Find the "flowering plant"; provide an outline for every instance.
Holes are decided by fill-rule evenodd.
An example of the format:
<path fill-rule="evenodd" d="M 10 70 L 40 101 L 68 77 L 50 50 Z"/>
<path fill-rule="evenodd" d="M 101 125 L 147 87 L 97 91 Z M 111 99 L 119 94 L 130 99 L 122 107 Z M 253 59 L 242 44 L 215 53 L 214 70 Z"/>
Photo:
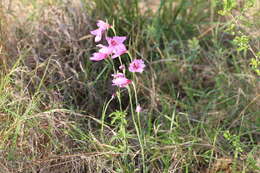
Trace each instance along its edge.
<path fill-rule="evenodd" d="M 120 88 L 127 88 L 129 96 L 132 117 L 135 127 L 141 148 L 142 158 L 144 164 L 144 144 L 143 140 L 144 136 L 142 134 L 140 118 L 140 113 L 142 112 L 142 108 L 138 102 L 137 93 L 134 81 L 127 78 L 127 73 L 126 75 L 127 70 L 133 74 L 132 76 L 135 76 L 135 73 L 142 73 L 146 66 L 142 59 L 133 59 L 131 55 L 127 50 L 126 46 L 124 43 L 128 37 L 124 36 L 117 36 L 114 27 L 106 22 L 99 20 L 97 23 L 98 28 L 90 32 L 95 38 L 95 42 L 98 42 L 102 40 L 102 37 L 104 34 L 107 45 L 99 44 L 96 46 L 100 49 L 97 52 L 93 53 L 92 57 L 90 57 L 90 60 L 95 61 L 99 61 L 106 60 L 110 61 L 113 66 L 114 74 L 112 74 L 113 79 L 112 80 L 112 85 L 118 87 L 118 90 L 116 94 L 113 94 L 110 100 L 105 107 L 107 107 L 111 100 L 117 96 L 120 106 L 121 113 L 117 111 L 111 115 L 116 115 L 116 120 L 121 114 L 126 115 L 122 109 L 120 95 Z M 123 54 L 128 54 L 130 61 L 131 61 L 127 69 L 127 65 L 122 63 L 121 55 L 125 55 Z M 122 115 L 122 121 L 118 121 L 124 123 L 120 125 L 121 133 L 125 134 L 126 119 Z M 117 57 L 120 61 L 120 65 L 116 71 L 116 69 L 113 62 Z M 132 90 L 130 86 L 131 84 L 133 87 L 135 103 L 135 110 L 133 107 L 132 94 Z M 112 29 L 115 35 L 111 37 L 107 36 L 107 30 Z M 102 125 L 101 134 L 103 131 L 103 127 L 106 108 L 102 115 Z M 126 138 L 126 135 L 122 135 Z"/>
<path fill-rule="evenodd" d="M 99 44 L 96 46 L 100 48 L 98 52 L 93 53 L 92 57 L 90 57 L 90 60 L 95 61 L 100 61 L 109 58 L 113 59 L 119 57 L 120 59 L 121 66 L 118 68 L 124 72 L 122 73 L 114 72 L 116 73 L 111 76 L 113 76 L 112 85 L 114 85 L 120 87 L 120 88 L 128 86 L 132 81 L 128 79 L 125 75 L 125 66 L 126 65 L 122 64 L 121 58 L 120 56 L 126 53 L 127 53 L 127 49 L 124 43 L 124 41 L 128 38 L 125 36 L 116 36 L 110 37 L 106 36 L 106 40 L 108 44 L 107 46 L 105 45 Z M 113 27 L 109 24 L 101 20 L 100 19 L 97 23 L 98 29 L 91 31 L 90 33 L 95 36 L 95 42 L 97 42 L 101 41 L 103 33 L 104 34 L 109 29 Z M 130 72 L 137 72 L 141 73 L 143 72 L 146 65 L 145 65 L 143 60 L 141 59 L 135 59 L 130 63 L 129 68 L 128 68 Z"/>

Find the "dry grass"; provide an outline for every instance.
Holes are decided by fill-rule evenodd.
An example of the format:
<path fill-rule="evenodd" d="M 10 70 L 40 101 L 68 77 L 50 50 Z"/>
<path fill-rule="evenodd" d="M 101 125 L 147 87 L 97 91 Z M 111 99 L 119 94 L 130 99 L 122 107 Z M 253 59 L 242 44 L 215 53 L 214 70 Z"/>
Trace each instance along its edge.
<path fill-rule="evenodd" d="M 70 154 L 70 150 L 77 152 L 78 143 L 71 138 L 68 133 L 74 129 L 75 123 L 79 118 L 72 113 L 65 113 L 58 110 L 75 105 L 80 110 L 93 109 L 94 104 L 86 104 L 88 97 L 92 103 L 99 101 L 95 92 L 91 92 L 91 84 L 87 83 L 92 77 L 87 73 L 96 69 L 87 69 L 84 62 L 92 46 L 92 42 L 88 39 L 81 39 L 88 34 L 91 27 L 89 18 L 84 11 L 84 7 L 77 3 L 73 3 L 67 6 L 65 5 L 50 4 L 41 8 L 41 2 L 33 7 L 27 5 L 20 1 L 3 1 L 1 8 L 1 22 L 1 65 L 6 68 L 7 78 L 1 77 L 1 79 L 7 81 L 1 93 L 5 98 L 5 102 L 0 104 L 8 104 L 2 109 L 1 118 L 2 125 L 1 130 L 1 155 L 0 159 L 3 163 L 0 167 L 7 172 L 69 172 L 82 172 L 82 169 L 90 169 L 96 163 L 101 162 L 97 165 L 103 165 L 102 161 L 95 159 L 95 154 L 90 153 L 90 157 L 80 154 L 78 156 L 74 154 Z M 92 166 L 88 166 L 90 162 Z"/>
<path fill-rule="evenodd" d="M 91 63 L 88 59 L 94 50 L 92 38 L 89 33 L 95 23 L 87 13 L 88 7 L 79 0 L 70 1 L 61 3 L 51 0 L 44 0 L 33 3 L 30 1 L 2 0 L 0 8 L 0 66 L 1 70 L 0 83 L 0 173 L 19 172 L 62 173 L 71 172 L 75 173 L 90 172 L 118 172 L 124 170 L 141 170 L 140 148 L 133 130 L 130 118 L 126 118 L 130 125 L 126 127 L 129 132 L 128 153 L 121 152 L 122 139 L 117 139 L 118 132 L 115 126 L 110 124 L 111 118 L 106 119 L 104 139 L 99 139 L 101 112 L 104 104 L 114 91 L 110 86 L 110 70 L 105 70 L 102 79 L 95 80 L 105 66 L 101 63 Z M 157 19 L 149 18 L 148 23 L 140 24 L 143 30 L 130 26 L 132 30 L 127 32 L 134 34 L 130 41 L 132 51 L 145 59 L 150 73 L 145 73 L 138 81 L 139 85 L 137 89 L 142 99 L 144 110 L 142 122 L 150 135 L 147 139 L 147 160 L 150 172 L 158 173 L 163 171 L 176 172 L 187 170 L 193 172 L 205 172 L 212 173 L 233 171 L 233 163 L 238 161 L 243 165 L 236 168 L 240 171 L 246 169 L 247 158 L 251 153 L 254 160 L 259 160 L 255 149 L 259 143 L 259 134 L 257 125 L 253 122 L 258 122 L 256 114 L 259 109 L 259 87 L 256 76 L 248 69 L 248 59 L 241 58 L 240 54 L 236 53 L 230 44 L 225 42 L 229 37 L 220 32 L 212 39 L 220 39 L 218 47 L 208 40 L 219 28 L 218 24 L 197 25 L 198 32 L 185 40 L 167 40 L 166 32 L 156 39 L 156 26 Z M 223 138 L 222 131 L 229 130 L 240 131 L 241 127 L 249 129 L 246 135 L 241 135 L 241 145 L 245 143 L 244 158 L 237 159 L 230 155 L 231 142 Z M 193 53 L 190 49 L 188 40 L 197 37 L 200 42 L 200 50 L 195 60 L 188 60 Z M 159 1 L 155 1 L 148 6 L 155 14 L 158 7 Z M 171 115 L 177 113 L 173 124 L 169 131 Z M 112 112 L 117 103 L 113 102 L 108 112 Z M 251 34 L 257 32 L 254 28 L 246 32 Z M 254 49 L 259 45 L 259 41 L 255 40 Z M 232 56 L 240 57 L 236 61 L 232 61 Z M 228 45 L 223 52 L 222 44 Z M 124 23 L 130 22 L 119 17 Z M 122 27 L 121 32 L 126 33 Z M 186 35 L 185 30 L 181 34 Z"/>
<path fill-rule="evenodd" d="M 48 102 L 52 105 L 58 104 L 71 100 L 75 105 L 82 106 L 81 109 L 93 109 L 90 104 L 86 105 L 87 100 L 84 98 L 90 98 L 91 102 L 95 102 L 102 103 L 101 97 L 94 90 L 90 81 L 94 78 L 88 73 L 99 68 L 99 66 L 87 67 L 84 62 L 89 55 L 89 52 L 93 49 L 92 42 L 88 36 L 91 26 L 89 17 L 84 11 L 84 7 L 78 3 L 71 3 L 58 6 L 54 4 L 46 7 L 42 7 L 38 4 L 40 9 L 22 9 L 22 11 L 29 11 L 32 13 L 27 13 L 28 16 L 22 16 L 23 20 L 19 20 L 20 11 L 16 8 L 11 16 L 7 15 L 9 26 L 4 28 L 5 38 L 5 43 L 6 49 L 13 49 L 7 50 L 9 62 L 15 62 L 15 59 L 26 53 L 26 57 L 21 59 L 23 65 L 24 73 L 20 73 L 17 78 L 23 78 L 23 82 L 28 81 L 22 84 L 27 87 L 30 94 L 34 94 L 38 89 L 45 91 Z M 30 18 L 37 18 L 37 20 L 30 20 Z M 38 88 L 40 83 L 44 87 Z M 50 105 L 44 105 L 48 108 Z M 11 22 L 12 18 L 15 22 Z M 23 7 L 21 3 L 19 6 Z"/>

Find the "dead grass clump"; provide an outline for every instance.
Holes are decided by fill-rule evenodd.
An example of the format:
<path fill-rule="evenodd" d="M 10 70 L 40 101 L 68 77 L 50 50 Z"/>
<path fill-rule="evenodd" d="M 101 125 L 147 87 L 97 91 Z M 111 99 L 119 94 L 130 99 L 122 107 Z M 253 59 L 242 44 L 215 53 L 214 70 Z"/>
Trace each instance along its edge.
<path fill-rule="evenodd" d="M 36 88 L 43 79 L 44 86 L 48 88 L 51 87 L 56 91 L 57 95 L 65 101 L 70 98 L 74 98 L 74 103 L 78 105 L 82 105 L 79 100 L 79 98 L 83 99 L 86 95 L 87 89 L 84 79 L 85 68 L 84 61 L 85 55 L 88 50 L 87 47 L 91 47 L 91 42 L 87 41 L 80 41 L 80 38 L 86 35 L 89 31 L 89 20 L 85 13 L 81 9 L 67 8 L 60 8 L 52 7 L 43 11 L 42 17 L 36 26 L 34 37 L 29 41 L 32 46 L 31 48 L 30 55 L 24 62 L 29 69 L 34 72 L 33 76 L 29 76 L 32 81 L 29 86 L 31 87 L 31 91 L 35 91 Z M 52 96 L 48 97 L 52 99 Z"/>
<path fill-rule="evenodd" d="M 80 125 L 75 123 L 75 121 L 85 121 L 83 117 L 79 118 L 72 113 L 65 113 L 58 110 L 64 110 L 64 108 L 73 108 L 79 112 L 87 111 L 98 114 L 97 108 L 104 102 L 95 90 L 91 83 L 96 77 L 89 74 L 96 74 L 100 65 L 93 64 L 91 69 L 88 62 L 89 52 L 92 47 L 92 41 L 86 37 L 91 29 L 90 19 L 81 3 L 72 3 L 49 5 L 47 3 L 42 6 L 26 8 L 21 1 L 12 1 L 11 6 L 1 6 L 0 15 L 1 19 L 0 30 L 0 53 L 2 58 L 0 65 L 6 68 L 0 72 L 6 74 L 0 76 L 0 90 L 1 100 L 0 107 L 0 156 L 0 171 L 11 172 L 84 172 L 81 170 L 92 170 L 96 169 L 106 163 L 100 159 L 87 159 L 76 156 L 66 157 L 63 155 L 70 155 L 70 152 L 76 153 L 81 151 L 79 142 L 74 139 L 70 133 L 74 133 L 75 128 Z M 84 148 L 88 149 L 88 145 L 84 143 Z M 19 15 L 22 10 L 22 17 L 21 21 Z M 80 138 L 80 134 L 74 134 Z M 103 86 L 98 83 L 98 87 Z"/>
<path fill-rule="evenodd" d="M 78 109 L 84 110 L 88 109 L 91 113 L 97 113 L 96 108 L 96 104 L 101 105 L 104 101 L 101 96 L 105 92 L 96 92 L 91 81 L 94 81 L 100 68 L 100 64 L 90 64 L 87 62 L 90 55 L 90 49 L 93 49 L 92 40 L 88 36 L 91 27 L 90 20 L 83 5 L 77 1 L 72 2 L 59 5 L 50 5 L 34 11 L 27 9 L 34 14 L 28 14 L 27 20 L 22 20 L 16 24 L 10 25 L 11 29 L 6 29 L 7 39 L 4 44 L 9 57 L 13 57 L 10 64 L 14 64 L 15 59 L 21 58 L 25 70 L 17 75 L 18 80 L 23 80 L 24 84 L 28 89 L 31 95 L 37 94 L 40 91 L 45 93 L 41 100 L 46 108 L 51 107 L 45 103 L 57 104 L 64 103 L 64 107 L 74 107 Z M 96 83 L 96 88 L 102 88 L 103 84 Z M 13 15 L 19 15 L 19 10 L 16 10 Z"/>

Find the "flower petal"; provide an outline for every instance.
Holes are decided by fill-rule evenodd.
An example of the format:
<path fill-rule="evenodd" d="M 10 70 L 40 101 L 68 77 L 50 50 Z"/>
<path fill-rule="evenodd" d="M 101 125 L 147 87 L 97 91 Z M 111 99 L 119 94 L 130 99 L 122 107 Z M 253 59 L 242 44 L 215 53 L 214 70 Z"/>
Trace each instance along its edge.
<path fill-rule="evenodd" d="M 136 59 L 132 61 L 129 66 L 129 71 L 132 72 L 137 72 L 142 73 L 143 72 L 146 65 L 145 65 L 143 60 L 139 59 Z"/>
<path fill-rule="evenodd" d="M 90 56 L 90 60 L 95 61 L 100 61 L 108 57 L 108 55 L 103 53 L 97 52 L 96 54 L 95 52 L 91 58 Z"/>

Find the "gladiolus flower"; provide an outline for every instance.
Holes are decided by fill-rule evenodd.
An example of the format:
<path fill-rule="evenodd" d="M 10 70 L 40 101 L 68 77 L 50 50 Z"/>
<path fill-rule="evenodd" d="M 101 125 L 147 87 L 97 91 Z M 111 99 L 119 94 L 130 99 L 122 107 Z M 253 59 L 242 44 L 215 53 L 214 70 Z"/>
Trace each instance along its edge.
<path fill-rule="evenodd" d="M 124 44 L 123 43 L 126 39 L 126 37 L 118 36 L 113 36 L 115 37 L 110 38 L 112 37 L 107 37 L 106 39 L 108 43 L 108 46 L 101 45 L 97 45 L 102 48 L 98 51 L 100 52 L 108 54 L 114 54 L 112 55 L 112 59 L 113 59 L 120 56 L 125 53 L 127 52 L 127 50 Z"/>
<path fill-rule="evenodd" d="M 91 58 L 90 56 L 90 60 L 95 61 L 100 61 L 107 58 L 108 56 L 108 55 L 103 53 L 97 52 L 96 54 L 95 52 Z"/>
<path fill-rule="evenodd" d="M 119 68 L 121 70 L 125 70 L 125 65 L 120 65 Z"/>
<path fill-rule="evenodd" d="M 100 29 L 104 30 L 108 30 L 111 26 L 107 23 L 101 20 L 98 20 L 97 25 Z"/>
<path fill-rule="evenodd" d="M 90 32 L 91 34 L 95 36 L 95 42 L 99 42 L 102 38 L 102 34 L 108 29 L 111 27 L 109 24 L 101 20 L 98 20 L 97 24 L 98 28 L 98 29 L 91 31 Z"/>
<path fill-rule="evenodd" d="M 129 66 L 129 71 L 132 72 L 137 72 L 142 73 L 146 65 L 145 65 L 143 60 L 139 59 L 136 59 L 132 61 Z"/>
<path fill-rule="evenodd" d="M 120 88 L 125 87 L 132 82 L 131 80 L 127 79 L 123 73 L 117 73 L 112 75 L 114 79 L 112 81 L 112 85 L 114 85 L 120 87 Z"/>

